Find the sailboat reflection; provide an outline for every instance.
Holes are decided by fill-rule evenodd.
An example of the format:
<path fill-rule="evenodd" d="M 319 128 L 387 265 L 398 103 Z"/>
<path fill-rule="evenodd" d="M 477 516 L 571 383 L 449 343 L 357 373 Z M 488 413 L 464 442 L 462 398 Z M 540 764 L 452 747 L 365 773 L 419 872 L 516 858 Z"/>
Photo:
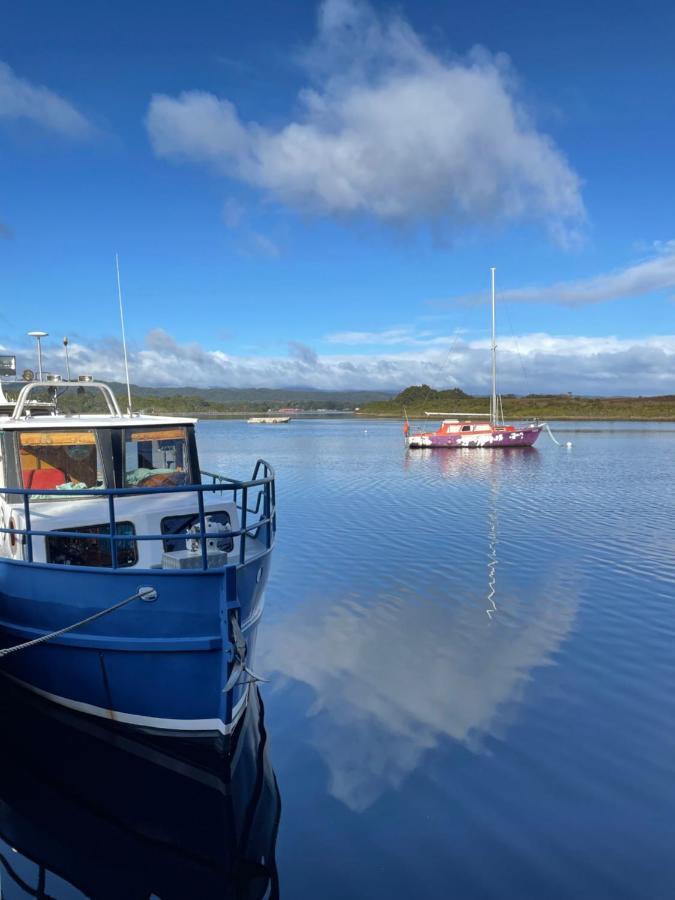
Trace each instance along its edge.
<path fill-rule="evenodd" d="M 248 709 L 226 754 L 215 746 L 181 742 L 122 735 L 69 711 L 43 706 L 34 696 L 2 685 L 0 696 L 3 712 L 3 736 L 0 748 L 0 872 L 2 897 L 70 898 L 83 896 L 101 898 L 162 898 L 278 898 L 279 892 L 274 852 L 280 816 L 280 795 L 268 756 L 263 706 L 256 687 L 251 685 Z"/>
<path fill-rule="evenodd" d="M 491 619 L 493 614 L 497 612 L 497 606 L 495 600 L 497 586 L 496 569 L 498 563 L 497 554 L 498 530 L 498 485 L 494 471 L 491 471 L 490 488 L 488 507 L 488 586 L 486 615 Z"/>

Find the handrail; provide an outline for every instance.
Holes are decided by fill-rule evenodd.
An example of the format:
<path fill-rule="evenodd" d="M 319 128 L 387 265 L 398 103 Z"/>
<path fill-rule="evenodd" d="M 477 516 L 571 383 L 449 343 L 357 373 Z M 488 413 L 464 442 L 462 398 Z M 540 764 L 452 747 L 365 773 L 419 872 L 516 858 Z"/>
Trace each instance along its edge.
<path fill-rule="evenodd" d="M 192 539 L 200 542 L 202 570 L 208 569 L 208 551 L 206 541 L 210 539 L 240 538 L 239 565 L 244 564 L 246 556 L 246 538 L 257 539 L 261 528 L 265 529 L 265 549 L 271 549 L 276 531 L 275 471 L 265 460 L 257 460 L 251 481 L 242 481 L 202 471 L 201 475 L 213 478 L 213 484 L 175 485 L 163 485 L 154 487 L 110 488 L 81 488 L 69 490 L 66 495 L 62 490 L 1 487 L 0 493 L 21 497 L 26 528 L 0 527 L 0 534 L 18 535 L 27 542 L 27 562 L 33 562 L 33 537 L 56 537 L 86 540 L 110 541 L 111 569 L 119 569 L 118 542 L 125 542 Z M 129 534 L 119 533 L 114 501 L 123 497 L 168 493 L 192 493 L 197 495 L 199 531 L 153 534 Z M 58 497 L 64 500 L 77 496 L 108 498 L 108 532 L 101 532 L 35 529 L 31 527 L 30 498 Z M 206 530 L 206 519 L 210 512 L 204 506 L 204 492 L 221 493 L 226 491 L 233 494 L 233 500 L 241 512 L 241 528 L 215 532 Z M 259 489 L 255 509 L 248 509 L 248 493 L 249 489 Z M 247 524 L 248 513 L 258 516 L 254 522 Z M 264 500 L 264 515 L 259 515 L 260 505 Z M 238 491 L 242 492 L 241 504 L 237 502 Z M 39 564 L 47 566 L 56 564 L 46 562 Z M 257 477 L 262 469 L 263 477 Z"/>
<path fill-rule="evenodd" d="M 21 418 L 31 392 L 38 388 L 47 388 L 52 389 L 60 387 L 71 388 L 87 387 L 99 389 L 103 395 L 109 411 L 110 415 L 116 418 L 122 418 L 122 414 L 112 391 L 106 383 L 92 381 L 84 382 L 68 382 L 58 381 L 54 382 L 44 381 L 36 381 L 26 384 L 20 391 L 10 420 L 16 421 Z"/>

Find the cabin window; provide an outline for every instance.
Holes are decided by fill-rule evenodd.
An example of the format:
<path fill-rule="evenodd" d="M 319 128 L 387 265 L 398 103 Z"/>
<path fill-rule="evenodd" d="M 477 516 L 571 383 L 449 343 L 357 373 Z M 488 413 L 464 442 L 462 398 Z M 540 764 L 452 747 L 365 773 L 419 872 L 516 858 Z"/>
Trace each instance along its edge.
<path fill-rule="evenodd" d="M 110 525 L 104 524 L 73 527 L 68 526 L 69 531 L 89 534 L 93 537 L 73 537 L 47 536 L 45 541 L 47 562 L 64 565 L 107 567 L 112 566 L 111 543 L 106 535 L 110 535 Z M 127 567 L 135 565 L 138 561 L 137 544 L 134 539 L 117 541 L 117 567 Z M 136 532 L 131 522 L 122 521 L 115 524 L 117 534 L 133 536 Z"/>
<path fill-rule="evenodd" d="M 195 526 L 199 527 L 199 516 L 189 514 L 165 517 L 161 521 L 161 533 L 167 535 L 163 542 L 164 550 L 168 552 L 186 550 L 189 538 L 178 538 L 169 536 L 188 532 Z M 207 533 L 210 525 L 220 532 L 225 532 L 231 530 L 230 517 L 227 511 L 220 511 L 214 512 L 210 511 L 205 516 Z M 228 537 L 216 539 L 217 549 L 226 552 L 232 552 L 234 545 L 233 539 Z"/>
<path fill-rule="evenodd" d="M 472 426 L 469 424 L 470 425 L 465 425 L 461 427 L 461 431 L 464 432 L 468 432 L 472 430 Z"/>
<path fill-rule="evenodd" d="M 186 427 L 174 427 L 170 428 L 125 428 L 125 470 L 124 487 L 154 487 L 168 485 L 181 485 L 189 482 L 189 458 Z"/>
<path fill-rule="evenodd" d="M 74 489 L 105 487 L 105 475 L 100 451 L 94 430 L 76 430 L 60 431 L 55 429 L 35 430 L 19 432 L 19 456 L 21 471 L 22 485 L 35 491 L 46 490 L 64 491 L 64 498 L 53 494 L 40 499 L 65 499 L 67 492 Z M 70 499 L 77 499 L 79 495 L 73 495 Z"/>

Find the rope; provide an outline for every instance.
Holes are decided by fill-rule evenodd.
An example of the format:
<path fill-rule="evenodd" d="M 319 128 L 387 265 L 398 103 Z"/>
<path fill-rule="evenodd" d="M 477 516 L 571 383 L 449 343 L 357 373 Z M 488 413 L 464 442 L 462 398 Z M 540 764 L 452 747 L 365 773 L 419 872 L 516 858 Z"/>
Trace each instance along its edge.
<path fill-rule="evenodd" d="M 151 587 L 141 587 L 135 594 L 113 605 L 71 625 L 18 645 L 0 650 L 0 659 L 13 653 L 39 645 L 81 627 L 123 607 L 137 599 L 149 601 L 157 599 L 157 592 Z"/>
<path fill-rule="evenodd" d="M 560 442 L 556 439 L 552 432 L 548 423 L 544 423 L 543 426 L 548 433 L 550 437 L 556 445 L 561 446 Z"/>

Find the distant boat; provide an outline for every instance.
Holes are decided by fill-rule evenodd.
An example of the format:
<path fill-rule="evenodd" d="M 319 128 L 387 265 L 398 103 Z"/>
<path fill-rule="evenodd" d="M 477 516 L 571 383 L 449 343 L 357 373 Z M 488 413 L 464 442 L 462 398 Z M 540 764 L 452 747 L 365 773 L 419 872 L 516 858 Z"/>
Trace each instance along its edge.
<path fill-rule="evenodd" d="M 289 416 L 263 416 L 259 417 L 252 417 L 247 420 L 248 424 L 281 424 L 288 423 L 292 417 Z"/>
<path fill-rule="evenodd" d="M 542 430 L 546 427 L 544 423 L 532 422 L 516 425 L 506 425 L 504 421 L 501 400 L 497 393 L 496 382 L 496 362 L 495 269 L 491 267 L 492 283 L 492 385 L 489 414 L 479 413 L 446 413 L 426 412 L 426 416 L 442 416 L 443 420 L 436 431 L 428 432 L 410 432 L 409 423 L 405 423 L 403 428 L 407 446 L 412 449 L 427 448 L 495 448 L 532 447 Z"/>

